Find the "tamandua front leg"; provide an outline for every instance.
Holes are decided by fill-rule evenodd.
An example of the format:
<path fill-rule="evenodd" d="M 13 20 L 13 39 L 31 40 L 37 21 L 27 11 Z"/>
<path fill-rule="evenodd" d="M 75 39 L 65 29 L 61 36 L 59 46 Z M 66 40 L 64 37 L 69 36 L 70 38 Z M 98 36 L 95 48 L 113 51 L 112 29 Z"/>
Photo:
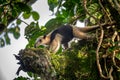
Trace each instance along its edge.
<path fill-rule="evenodd" d="M 60 41 L 55 39 L 51 42 L 49 49 L 50 52 L 56 53 L 60 47 Z"/>

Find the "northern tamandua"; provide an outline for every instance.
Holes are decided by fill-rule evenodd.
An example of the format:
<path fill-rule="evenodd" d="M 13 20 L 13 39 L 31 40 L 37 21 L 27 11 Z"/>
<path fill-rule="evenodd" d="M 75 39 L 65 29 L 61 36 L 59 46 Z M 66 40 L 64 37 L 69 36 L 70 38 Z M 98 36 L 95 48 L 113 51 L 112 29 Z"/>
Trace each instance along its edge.
<path fill-rule="evenodd" d="M 99 26 L 99 25 L 94 26 L 90 27 L 82 27 L 84 28 L 77 27 L 73 25 L 62 25 L 62 26 L 54 30 L 48 34 L 43 36 L 38 37 L 35 43 L 35 47 L 37 47 L 41 45 L 49 45 L 49 50 L 53 52 L 57 52 L 60 47 L 61 43 L 65 48 L 68 48 L 68 42 L 70 42 L 73 38 L 86 39 L 90 39 L 91 37 L 91 36 L 86 34 L 86 33 L 94 30 L 100 27 Z M 105 26 L 109 26 L 112 24 L 100 24 L 104 27 Z"/>

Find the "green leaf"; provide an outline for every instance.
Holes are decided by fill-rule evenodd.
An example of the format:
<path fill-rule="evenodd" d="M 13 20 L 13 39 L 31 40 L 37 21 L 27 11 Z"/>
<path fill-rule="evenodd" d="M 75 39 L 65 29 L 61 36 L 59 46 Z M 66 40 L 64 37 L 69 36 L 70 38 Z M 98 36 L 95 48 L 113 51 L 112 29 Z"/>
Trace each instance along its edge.
<path fill-rule="evenodd" d="M 45 26 L 47 29 L 46 28 L 46 33 L 48 33 L 55 29 L 55 28 L 60 27 L 60 25 L 64 24 L 63 20 L 64 22 L 64 18 L 55 18 L 50 20 L 45 24 Z"/>
<path fill-rule="evenodd" d="M 35 21 L 39 20 L 40 16 L 39 16 L 38 12 L 34 11 L 32 12 L 32 16 Z"/>
<path fill-rule="evenodd" d="M 21 20 L 19 19 L 17 19 L 16 24 L 19 25 L 21 24 Z"/>
<path fill-rule="evenodd" d="M 17 25 L 17 27 L 15 27 L 15 30 L 13 34 L 15 39 L 18 39 L 20 36 L 20 29 Z"/>
<path fill-rule="evenodd" d="M 26 38 L 31 38 L 29 37 L 34 36 L 32 35 L 34 31 L 35 33 L 36 27 L 36 23 L 32 22 L 31 21 L 30 25 L 25 28 L 25 34 Z M 39 30 L 38 28 L 37 30 Z"/>
<path fill-rule="evenodd" d="M 116 54 L 116 59 L 117 57 L 120 61 L 120 53 L 118 54 Z"/>
<path fill-rule="evenodd" d="M 46 28 L 45 26 L 41 26 L 41 30 L 43 31 L 47 29 Z"/>
<path fill-rule="evenodd" d="M 57 7 L 58 3 L 58 0 L 48 0 L 49 10 L 54 11 L 54 8 Z"/>
<path fill-rule="evenodd" d="M 4 42 L 3 38 L 0 38 L 0 47 L 4 47 L 5 45 L 5 40 Z"/>
<path fill-rule="evenodd" d="M 20 29 L 17 25 L 15 28 L 15 32 L 18 32 L 19 34 L 20 30 Z"/>
<path fill-rule="evenodd" d="M 31 77 L 32 77 L 33 73 L 29 72 L 27 72 L 28 76 Z"/>
<path fill-rule="evenodd" d="M 4 16 L 2 19 L 2 23 L 6 25 L 7 25 L 7 16 Z"/>
<path fill-rule="evenodd" d="M 31 14 L 31 13 L 24 12 L 23 14 L 23 18 L 26 19 L 30 18 Z"/>
<path fill-rule="evenodd" d="M 20 33 L 16 32 L 13 33 L 15 39 L 18 39 L 20 37 Z"/>
<path fill-rule="evenodd" d="M 9 33 L 13 33 L 15 30 L 15 28 L 9 28 L 8 31 Z"/>
<path fill-rule="evenodd" d="M 15 80 L 29 80 L 29 78 L 20 76 L 14 79 Z"/>
<path fill-rule="evenodd" d="M 39 22 L 36 23 L 36 28 L 39 28 Z"/>
<path fill-rule="evenodd" d="M 6 44 L 10 44 L 10 39 L 7 33 L 4 35 L 6 42 Z"/>

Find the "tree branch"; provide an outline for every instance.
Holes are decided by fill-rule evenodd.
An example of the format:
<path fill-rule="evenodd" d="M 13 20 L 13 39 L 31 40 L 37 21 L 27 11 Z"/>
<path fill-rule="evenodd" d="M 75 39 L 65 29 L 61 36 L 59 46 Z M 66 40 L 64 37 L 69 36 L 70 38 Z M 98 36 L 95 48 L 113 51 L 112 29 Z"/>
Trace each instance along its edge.
<path fill-rule="evenodd" d="M 117 0 L 112 0 L 114 1 L 117 8 L 116 9 L 119 13 L 120 15 L 120 4 L 119 6 L 120 2 L 119 4 Z"/>

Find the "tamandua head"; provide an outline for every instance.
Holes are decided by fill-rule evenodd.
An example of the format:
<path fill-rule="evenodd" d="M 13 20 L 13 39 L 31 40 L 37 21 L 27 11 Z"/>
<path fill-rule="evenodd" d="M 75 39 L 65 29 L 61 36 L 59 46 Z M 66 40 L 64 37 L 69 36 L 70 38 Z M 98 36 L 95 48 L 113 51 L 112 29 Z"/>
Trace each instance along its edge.
<path fill-rule="evenodd" d="M 41 36 L 37 38 L 35 43 L 34 47 L 37 47 L 41 45 L 49 45 L 50 41 L 50 37 L 46 35 L 42 36 Z"/>

